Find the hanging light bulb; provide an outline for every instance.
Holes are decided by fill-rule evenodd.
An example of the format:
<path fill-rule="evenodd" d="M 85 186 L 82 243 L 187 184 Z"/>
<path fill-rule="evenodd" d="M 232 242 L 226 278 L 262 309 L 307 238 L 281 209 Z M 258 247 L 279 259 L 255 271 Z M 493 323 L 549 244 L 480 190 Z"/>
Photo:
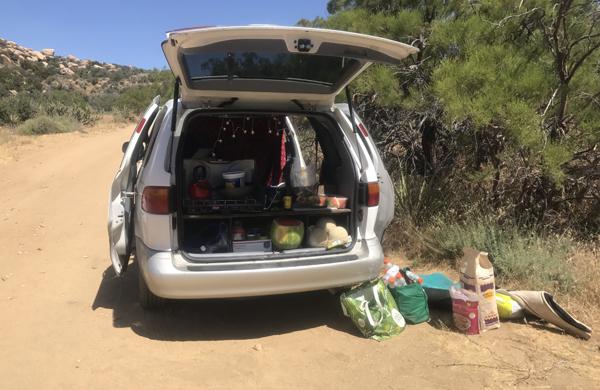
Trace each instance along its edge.
<path fill-rule="evenodd" d="M 253 136 L 255 134 L 254 130 L 252 130 L 251 133 Z"/>
<path fill-rule="evenodd" d="M 251 117 L 246 117 L 246 120 L 249 120 L 250 118 Z"/>
<path fill-rule="evenodd" d="M 232 136 L 232 138 L 235 138 L 236 137 L 234 133 Z"/>
<path fill-rule="evenodd" d="M 214 157 L 217 155 L 213 152 L 212 155 Z"/>
<path fill-rule="evenodd" d="M 226 127 L 223 127 L 223 131 L 226 131 Z"/>
<path fill-rule="evenodd" d="M 243 132 L 245 135 L 247 132 L 247 130 L 244 129 Z"/>
<path fill-rule="evenodd" d="M 229 125 L 229 121 L 228 122 L 227 120 L 226 125 Z"/>
<path fill-rule="evenodd" d="M 224 141 L 221 139 L 219 139 L 219 143 L 222 143 Z"/>

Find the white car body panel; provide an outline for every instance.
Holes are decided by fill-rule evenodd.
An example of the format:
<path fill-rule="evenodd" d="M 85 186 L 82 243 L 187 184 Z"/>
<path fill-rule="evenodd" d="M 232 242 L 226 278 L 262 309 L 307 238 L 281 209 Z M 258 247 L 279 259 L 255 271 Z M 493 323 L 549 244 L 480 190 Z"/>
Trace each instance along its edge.
<path fill-rule="evenodd" d="M 137 199 L 141 199 L 142 192 L 146 186 L 154 186 L 169 187 L 171 183 L 171 174 L 164 169 L 164 162 L 171 134 L 172 106 L 172 100 L 165 104 L 168 110 L 159 128 L 154 149 L 140 175 L 140 178 L 137 185 L 136 194 Z M 169 215 L 161 215 L 151 214 L 145 211 L 141 207 L 141 202 L 136 202 L 135 235 L 153 250 L 170 250 L 171 246 L 171 238 L 170 219 Z"/>

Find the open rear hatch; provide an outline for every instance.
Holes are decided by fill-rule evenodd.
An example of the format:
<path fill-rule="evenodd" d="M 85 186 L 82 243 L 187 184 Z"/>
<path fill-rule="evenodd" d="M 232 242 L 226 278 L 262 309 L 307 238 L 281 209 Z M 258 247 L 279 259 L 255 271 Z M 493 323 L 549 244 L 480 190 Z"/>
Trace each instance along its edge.
<path fill-rule="evenodd" d="M 246 108 L 293 109 L 299 106 L 315 109 L 327 109 L 333 106 L 335 96 L 373 62 L 396 65 L 403 58 L 418 51 L 414 47 L 391 40 L 342 31 L 293 27 L 267 26 L 249 26 L 245 27 L 216 27 L 187 29 L 168 32 L 162 47 L 174 75 L 181 82 L 181 94 L 184 107 L 216 107 L 233 104 L 238 101 Z"/>
<path fill-rule="evenodd" d="M 349 250 L 357 236 L 356 213 L 358 178 L 355 166 L 343 139 L 343 133 L 334 120 L 326 113 L 299 114 L 267 114 L 263 112 L 208 110 L 192 110 L 182 119 L 184 128 L 181 146 L 177 152 L 179 204 L 177 228 L 179 247 L 189 260 L 199 262 L 238 262 L 244 260 L 269 260 L 339 254 Z M 226 172 L 238 172 L 243 184 L 228 194 Z M 294 201 L 286 207 L 284 197 L 290 195 Z M 202 189 L 210 189 L 206 193 L 197 191 L 199 181 Z M 345 240 L 333 248 L 334 240 Z M 316 227 L 326 229 L 317 234 Z"/>

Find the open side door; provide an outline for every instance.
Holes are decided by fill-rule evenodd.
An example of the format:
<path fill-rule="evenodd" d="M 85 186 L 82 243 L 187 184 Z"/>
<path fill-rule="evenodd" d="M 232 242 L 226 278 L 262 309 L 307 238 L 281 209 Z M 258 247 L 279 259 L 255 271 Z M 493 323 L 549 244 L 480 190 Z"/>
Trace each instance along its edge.
<path fill-rule="evenodd" d="M 108 230 L 111 258 L 116 274 L 121 277 L 126 271 L 132 249 L 133 234 L 134 227 L 133 220 L 135 187 L 139 170 L 138 163 L 144 155 L 144 143 L 148 143 L 148 132 L 159 110 L 160 96 L 156 96 L 148 107 L 135 129 L 128 143 L 120 166 L 111 186 L 108 205 Z"/>

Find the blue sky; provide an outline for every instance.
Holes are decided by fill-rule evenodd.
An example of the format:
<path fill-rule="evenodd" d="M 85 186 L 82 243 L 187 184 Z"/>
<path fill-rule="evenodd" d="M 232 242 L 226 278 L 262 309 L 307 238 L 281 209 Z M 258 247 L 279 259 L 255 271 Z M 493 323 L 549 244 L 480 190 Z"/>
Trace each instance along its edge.
<path fill-rule="evenodd" d="M 328 0 L 302 0 L 298 1 L 280 0 L 264 0 L 236 1 L 230 0 L 126 1 L 106 0 L 102 1 L 68 0 L 40 1 L 22 0 L 3 0 L 1 6 L 0 38 L 14 42 L 21 46 L 40 51 L 45 48 L 55 49 L 58 56 L 72 55 L 80 59 L 92 59 L 97 61 L 138 67 L 148 69 L 168 66 L 159 44 L 165 39 L 165 32 L 179 28 L 210 25 L 223 26 L 258 24 L 272 24 L 292 26 L 302 18 L 311 20 L 316 16 L 327 17 L 326 5 Z"/>

